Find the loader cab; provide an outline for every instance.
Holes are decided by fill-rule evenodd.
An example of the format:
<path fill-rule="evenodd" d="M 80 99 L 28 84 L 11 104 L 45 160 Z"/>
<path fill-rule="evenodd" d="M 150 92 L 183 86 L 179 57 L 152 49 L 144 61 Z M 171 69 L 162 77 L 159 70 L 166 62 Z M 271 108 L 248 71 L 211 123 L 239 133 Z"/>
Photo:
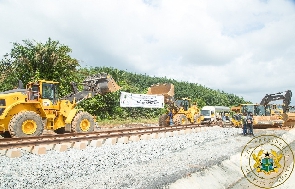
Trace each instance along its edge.
<path fill-rule="evenodd" d="M 58 83 L 56 82 L 41 82 L 41 99 L 47 99 L 51 101 L 53 105 L 54 104 L 57 102 L 58 96 L 58 92 L 57 87 Z"/>
<path fill-rule="evenodd" d="M 43 80 L 39 80 L 38 82 L 31 82 L 27 84 L 27 86 L 28 100 L 32 101 L 39 101 L 39 99 L 46 99 L 50 100 L 52 104 L 56 104 L 58 97 L 58 92 L 57 88 L 58 82 L 47 81 Z"/>
<path fill-rule="evenodd" d="M 190 101 L 187 99 L 180 99 L 175 101 L 175 105 L 178 107 L 181 107 L 185 110 L 183 111 L 188 111 L 188 110 L 191 106 Z"/>
<path fill-rule="evenodd" d="M 254 114 L 254 104 L 244 104 L 246 105 L 242 105 L 242 113 L 245 117 L 246 116 L 250 113 Z"/>

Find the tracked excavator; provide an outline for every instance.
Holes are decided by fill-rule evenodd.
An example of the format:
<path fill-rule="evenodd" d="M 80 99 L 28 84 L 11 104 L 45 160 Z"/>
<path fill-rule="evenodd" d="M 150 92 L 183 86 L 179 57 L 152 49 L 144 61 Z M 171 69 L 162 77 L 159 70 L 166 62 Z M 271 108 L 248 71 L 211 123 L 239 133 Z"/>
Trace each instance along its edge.
<path fill-rule="evenodd" d="M 278 100 L 283 100 L 282 110 L 283 114 L 285 111 L 286 113 L 291 102 L 292 94 L 291 90 L 286 90 L 284 95 L 283 92 L 279 92 L 274 94 L 266 94 L 265 97 L 261 100 L 260 105 L 266 106 L 269 105 L 270 102 Z M 270 109 L 274 110 L 276 109 L 279 110 L 280 110 L 279 106 L 275 106 L 277 105 L 271 107 L 274 107 Z M 271 114 L 275 114 L 279 112 L 272 111 Z"/>
<path fill-rule="evenodd" d="M 284 95 L 284 92 L 281 92 L 273 94 L 266 94 L 265 96 L 260 103 L 262 105 L 266 107 L 270 105 L 272 107 L 271 110 L 271 116 L 278 118 L 283 120 L 283 126 L 293 128 L 295 124 L 295 112 L 293 111 L 292 110 L 292 106 L 290 106 L 292 95 L 292 94 L 291 90 L 287 90 Z M 272 101 L 276 101 L 277 100 L 283 100 L 283 105 L 279 106 L 281 105 L 268 104 Z"/>
<path fill-rule="evenodd" d="M 0 93 L 0 134 L 13 137 L 30 137 L 42 135 L 44 129 L 55 131 L 57 133 L 71 132 L 78 133 L 92 132 L 94 130 L 95 120 L 92 115 L 82 109 L 76 108 L 77 104 L 82 100 L 98 94 L 102 95 L 119 90 L 120 88 L 110 75 L 105 73 L 101 73 L 94 76 L 88 77 L 81 83 L 78 85 L 83 85 L 83 91 L 78 91 L 77 83 L 71 83 L 72 89 L 72 93 L 62 98 L 59 98 L 58 93 L 58 82 L 53 81 L 39 80 L 35 82 L 30 82 L 26 85 L 26 89 L 15 89 L 3 92 Z"/>
<path fill-rule="evenodd" d="M 164 101 L 167 106 L 167 112 L 159 117 L 159 126 L 168 126 L 172 124 L 176 125 L 195 124 L 200 124 L 202 119 L 200 113 L 200 109 L 198 108 L 196 103 L 192 103 L 190 98 L 188 98 L 174 99 L 174 85 L 172 84 L 157 84 L 150 87 L 149 88 L 147 94 L 156 95 L 163 95 L 164 97 Z M 170 115 L 172 119 L 173 124 L 170 122 Z"/>

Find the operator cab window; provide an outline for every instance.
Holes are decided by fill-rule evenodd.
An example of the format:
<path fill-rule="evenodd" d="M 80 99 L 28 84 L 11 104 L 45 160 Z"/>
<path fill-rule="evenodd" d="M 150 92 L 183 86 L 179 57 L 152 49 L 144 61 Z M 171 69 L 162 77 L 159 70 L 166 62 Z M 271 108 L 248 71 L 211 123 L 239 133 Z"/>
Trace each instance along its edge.
<path fill-rule="evenodd" d="M 54 101 L 55 97 L 55 93 L 56 89 L 55 90 L 55 85 L 50 83 L 42 83 L 42 99 L 48 99 L 52 101 Z"/>

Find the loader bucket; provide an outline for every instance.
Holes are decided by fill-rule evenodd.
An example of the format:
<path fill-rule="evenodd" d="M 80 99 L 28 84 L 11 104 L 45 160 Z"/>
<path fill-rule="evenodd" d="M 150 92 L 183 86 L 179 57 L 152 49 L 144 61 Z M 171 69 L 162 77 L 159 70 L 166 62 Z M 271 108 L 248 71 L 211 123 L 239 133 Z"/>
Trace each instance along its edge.
<path fill-rule="evenodd" d="M 111 76 L 105 73 L 99 73 L 99 74 L 87 78 L 83 81 L 84 89 L 84 90 L 89 91 L 95 92 L 102 95 L 113 92 L 115 92 L 121 88 L 114 80 Z"/>
<path fill-rule="evenodd" d="M 152 95 L 163 95 L 165 100 L 165 103 L 167 103 L 171 101 L 174 96 L 174 85 L 169 83 L 164 83 L 166 84 L 160 84 L 152 85 L 152 86 L 148 88 L 148 90 L 147 94 Z"/>
<path fill-rule="evenodd" d="M 115 92 L 121 89 L 121 88 L 110 75 L 107 79 L 108 83 L 108 88 L 107 92 Z"/>
<path fill-rule="evenodd" d="M 291 127 L 291 128 L 295 126 L 295 113 L 284 113 L 282 117 L 283 117 L 284 122 L 283 126 L 287 127 Z"/>

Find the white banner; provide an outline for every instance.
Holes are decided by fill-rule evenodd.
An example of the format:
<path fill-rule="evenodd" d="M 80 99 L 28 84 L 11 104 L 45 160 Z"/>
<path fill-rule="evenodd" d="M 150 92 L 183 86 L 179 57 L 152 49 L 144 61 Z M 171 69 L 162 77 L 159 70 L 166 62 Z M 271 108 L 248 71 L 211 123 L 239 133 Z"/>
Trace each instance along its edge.
<path fill-rule="evenodd" d="M 136 94 L 124 92 L 121 92 L 120 101 L 120 106 L 123 107 L 134 107 L 153 108 L 164 108 L 164 96 L 160 95 L 154 95 L 140 94 Z"/>

